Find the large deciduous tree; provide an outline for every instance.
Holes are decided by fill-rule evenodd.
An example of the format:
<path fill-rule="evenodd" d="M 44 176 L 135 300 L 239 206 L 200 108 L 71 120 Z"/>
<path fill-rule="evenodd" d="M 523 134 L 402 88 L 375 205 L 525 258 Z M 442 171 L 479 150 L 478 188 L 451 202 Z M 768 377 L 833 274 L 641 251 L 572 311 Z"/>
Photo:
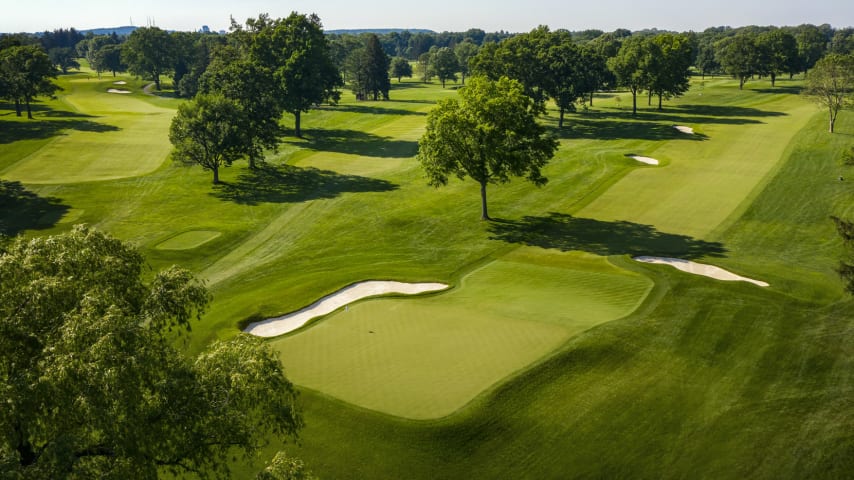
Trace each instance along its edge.
<path fill-rule="evenodd" d="M 331 57 L 329 44 L 322 29 L 320 18 L 316 14 L 306 15 L 294 12 L 285 19 L 272 21 L 267 20 L 255 22 L 261 24 L 257 31 L 252 48 L 254 57 L 272 70 L 279 92 L 279 97 L 283 110 L 295 116 L 295 135 L 301 138 L 301 113 L 308 112 L 311 107 L 322 102 L 337 99 L 336 91 L 342 84 L 341 77 Z"/>
<path fill-rule="evenodd" d="M 442 99 L 428 116 L 426 132 L 419 141 L 418 159 L 425 170 L 430 184 L 436 186 L 446 185 L 450 176 L 469 177 L 479 183 L 481 196 L 481 219 L 489 220 L 486 189 L 488 184 L 506 183 L 514 176 L 524 176 L 536 185 L 542 186 L 548 181 L 541 173 L 541 169 L 555 153 L 558 143 L 552 138 L 545 136 L 545 129 L 535 121 L 539 110 L 535 101 L 525 94 L 523 86 L 517 81 L 504 77 L 496 81 L 481 77 L 473 77 L 467 86 L 460 90 L 459 99 Z"/>
<path fill-rule="evenodd" d="M 631 91 L 633 103 L 632 110 L 632 114 L 636 116 L 637 110 L 637 94 L 644 89 L 648 82 L 646 76 L 645 64 L 646 60 L 646 49 L 645 44 L 646 40 L 642 37 L 629 37 L 623 42 L 616 56 L 608 59 L 608 67 L 614 75 L 618 86 L 626 87 Z"/>
<path fill-rule="evenodd" d="M 664 98 L 678 97 L 687 91 L 690 85 L 690 69 L 693 49 L 688 36 L 666 33 L 662 33 L 648 39 L 646 57 L 646 75 L 648 82 L 647 87 L 652 95 L 658 95 L 658 110 L 662 110 L 662 102 Z"/>
<path fill-rule="evenodd" d="M 156 479 L 161 471 L 179 475 L 202 473 L 204 477 L 229 478 L 228 461 L 237 454 L 254 455 L 273 436 L 285 439 L 296 434 L 302 423 L 293 385 L 284 377 L 280 360 L 263 341 L 245 334 L 214 344 L 196 358 L 187 358 L 174 347 L 174 329 L 184 330 L 210 300 L 206 289 L 186 271 L 173 266 L 152 276 L 146 270 L 143 258 L 134 248 L 94 230 L 79 225 L 63 235 L 27 240 L 19 237 L 0 252 L 0 424 L 0 470 L 5 478 L 113 478 Z"/>
<path fill-rule="evenodd" d="M 402 77 L 406 77 L 411 78 L 413 74 L 413 70 L 411 64 L 407 59 L 400 57 L 396 57 L 392 60 L 391 69 L 391 76 L 397 78 L 400 84 Z"/>
<path fill-rule="evenodd" d="M 239 139 L 243 142 L 240 148 L 248 159 L 250 168 L 255 168 L 257 163 L 263 161 L 265 149 L 276 149 L 281 131 L 279 123 L 282 114 L 282 110 L 275 95 L 275 89 L 270 88 L 274 81 L 272 71 L 268 68 L 240 54 L 239 50 L 231 46 L 218 48 L 213 55 L 213 59 L 199 79 L 199 94 L 219 94 L 235 102 L 241 112 L 243 122 Z"/>
<path fill-rule="evenodd" d="M 383 99 L 388 99 L 390 87 L 389 71 L 390 59 L 382 48 L 378 37 L 374 34 L 368 34 L 365 39 L 364 47 L 354 50 L 349 56 L 346 63 L 352 89 L 359 99 L 367 99 L 369 95 L 376 101 L 381 95 Z"/>
<path fill-rule="evenodd" d="M 715 43 L 716 54 L 716 58 L 725 72 L 739 79 L 739 88 L 742 89 L 744 84 L 749 78 L 760 70 L 760 62 L 759 51 L 757 47 L 755 35 L 750 33 L 744 32 L 731 37 L 727 37 Z"/>
<path fill-rule="evenodd" d="M 831 53 L 816 62 L 813 68 L 807 72 L 805 89 L 802 93 L 829 111 L 829 132 L 833 134 L 836 119 L 840 110 L 846 108 L 850 108 L 854 102 L 854 56 L 835 54 Z"/>
<path fill-rule="evenodd" d="M 70 47 L 54 47 L 48 51 L 48 56 L 55 66 L 61 70 L 63 74 L 66 74 L 70 68 L 79 69 L 80 65 L 76 59 L 74 49 Z"/>
<path fill-rule="evenodd" d="M 457 57 L 459 70 L 461 77 L 461 83 L 465 86 L 465 80 L 469 72 L 469 62 L 478 52 L 478 46 L 467 38 L 466 40 L 457 44 L 454 48 L 454 52 Z"/>
<path fill-rule="evenodd" d="M 791 34 L 778 28 L 759 35 L 757 39 L 757 46 L 763 54 L 764 65 L 763 72 L 770 76 L 772 87 L 776 85 L 776 81 L 777 75 L 785 73 L 792 76 L 800 70 L 800 60 L 798 54 L 796 38 Z"/>
<path fill-rule="evenodd" d="M 17 116 L 21 116 L 21 101 L 26 105 L 28 118 L 32 120 L 31 102 L 38 96 L 50 96 L 60 88 L 51 81 L 57 76 L 57 72 L 48 56 L 40 45 L 26 45 L 24 46 L 15 46 L 0 50 L 0 81 L 5 92 L 2 92 L 5 97 L 15 102 Z"/>
<path fill-rule="evenodd" d="M 153 81 L 157 90 L 161 90 L 160 76 L 168 72 L 173 63 L 174 55 L 171 37 L 167 32 L 157 27 L 143 27 L 135 30 L 129 35 L 127 40 L 123 45 L 123 60 L 131 73 L 147 78 Z"/>
<path fill-rule="evenodd" d="M 169 138 L 174 147 L 173 158 L 188 164 L 197 164 L 213 172 L 213 184 L 219 184 L 219 169 L 224 166 L 230 166 L 233 162 L 246 154 L 246 115 L 235 101 L 220 94 L 199 94 L 191 101 L 181 105 L 170 126 Z"/>
<path fill-rule="evenodd" d="M 456 81 L 456 74 L 459 69 L 459 65 L 457 57 L 453 50 L 448 47 L 442 47 L 433 52 L 432 67 L 435 74 L 442 84 L 444 89 L 448 80 Z"/>

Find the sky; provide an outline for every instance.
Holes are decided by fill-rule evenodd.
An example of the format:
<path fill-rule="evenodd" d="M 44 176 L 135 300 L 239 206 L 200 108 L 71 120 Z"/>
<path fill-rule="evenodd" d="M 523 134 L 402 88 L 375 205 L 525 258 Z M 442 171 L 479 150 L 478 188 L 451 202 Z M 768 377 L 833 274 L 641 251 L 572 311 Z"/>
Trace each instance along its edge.
<path fill-rule="evenodd" d="M 828 24 L 837 27 L 854 26 L 854 0 L 844 0 L 638 0 L 327 0 L 1 0 L 6 5 L 0 18 L 0 32 L 33 32 L 73 27 L 82 29 L 131 25 L 144 26 L 151 24 L 170 30 L 198 30 L 205 24 L 215 31 L 227 29 L 231 15 L 241 23 L 261 13 L 268 13 L 274 18 L 287 16 L 290 12 L 317 13 L 326 29 L 401 28 L 423 28 L 438 31 L 463 31 L 473 28 L 494 31 L 525 32 L 540 25 L 571 30 L 598 29 L 610 32 L 619 27 L 634 30 L 649 28 L 680 31 L 699 31 L 714 26 Z"/>

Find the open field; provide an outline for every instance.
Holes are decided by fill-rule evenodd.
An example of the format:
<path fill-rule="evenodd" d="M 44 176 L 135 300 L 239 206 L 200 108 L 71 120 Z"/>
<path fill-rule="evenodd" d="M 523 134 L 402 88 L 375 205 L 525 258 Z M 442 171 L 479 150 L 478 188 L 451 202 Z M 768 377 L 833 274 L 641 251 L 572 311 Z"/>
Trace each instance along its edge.
<path fill-rule="evenodd" d="M 837 161 L 854 134 L 852 115 L 840 116 L 837 135 L 826 134 L 824 113 L 794 94 L 800 81 L 779 80 L 780 89 L 755 81 L 739 91 L 733 79 L 698 80 L 684 97 L 666 103 L 663 113 L 643 106 L 634 119 L 626 111 L 630 96 L 598 95 L 591 111 L 568 115 L 566 128 L 558 132 L 555 112 L 545 119 L 562 147 L 544 172 L 550 183 L 542 189 L 521 181 L 488 188 L 493 223 L 479 222 L 478 185 L 458 180 L 439 190 L 429 187 L 414 157 L 427 113 L 436 100 L 456 93 L 433 84 L 395 83 L 389 102 L 357 102 L 348 92 L 338 107 L 322 107 L 303 116 L 304 140 L 287 137 L 261 168 L 250 172 L 242 162 L 222 171 L 223 185 L 212 188 L 208 172 L 171 163 L 166 130 L 178 99 L 143 95 L 140 80 L 63 76 L 60 98 L 39 105 L 32 122 L 15 118 L 8 108 L 0 108 L 0 171 L 3 232 L 41 236 L 83 221 L 139 245 L 155 269 L 178 262 L 206 280 L 216 299 L 185 345 L 192 352 L 215 339 L 238 335 L 240 324 L 293 311 L 354 282 L 371 279 L 450 283 L 452 291 L 420 297 L 364 300 L 270 343 L 279 351 L 289 377 L 302 387 L 306 422 L 299 446 L 285 446 L 322 478 L 839 478 L 854 470 L 854 316 L 833 269 L 842 252 L 828 215 L 854 216 L 849 170 Z M 714 265 L 772 284 L 769 288 L 719 281 L 629 259 L 637 255 L 676 257 Z M 234 465 L 246 477 L 281 446 L 275 443 L 258 460 Z M 658 167 L 637 163 L 628 154 L 658 158 Z M 132 94 L 106 94 L 119 79 Z M 673 125 L 694 127 L 694 136 L 677 131 Z"/>

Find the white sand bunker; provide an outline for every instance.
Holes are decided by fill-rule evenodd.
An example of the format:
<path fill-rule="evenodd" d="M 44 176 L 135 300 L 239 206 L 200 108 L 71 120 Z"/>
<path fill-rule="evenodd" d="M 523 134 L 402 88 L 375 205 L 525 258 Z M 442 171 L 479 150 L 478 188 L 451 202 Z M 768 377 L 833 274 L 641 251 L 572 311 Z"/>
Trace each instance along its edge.
<path fill-rule="evenodd" d="M 108 93 L 121 94 L 129 94 L 133 92 L 129 91 L 130 90 L 114 89 L 112 88 L 107 90 Z"/>
<path fill-rule="evenodd" d="M 320 299 L 315 303 L 296 312 L 250 324 L 245 328 L 244 332 L 263 337 L 272 337 L 284 334 L 300 328 L 312 319 L 328 314 L 344 306 L 364 298 L 385 294 L 394 293 L 410 295 L 447 289 L 448 285 L 437 283 L 406 283 L 391 281 L 366 281 L 351 285 Z"/>
<path fill-rule="evenodd" d="M 752 279 L 738 275 L 713 265 L 703 264 L 681 259 L 664 257 L 640 256 L 633 259 L 645 263 L 664 264 L 672 266 L 682 271 L 693 274 L 700 275 L 724 281 L 745 281 L 763 287 L 769 287 L 768 283 L 761 281 Z"/>
<path fill-rule="evenodd" d="M 113 84 L 118 85 L 125 85 L 128 83 L 125 81 L 114 81 Z"/>
<path fill-rule="evenodd" d="M 648 157 L 633 155 L 629 155 L 629 157 L 639 162 L 640 162 L 651 165 L 659 165 L 659 160 Z"/>
<path fill-rule="evenodd" d="M 688 134 L 694 134 L 694 132 L 693 128 L 685 126 L 674 126 L 674 128 L 683 133 Z"/>

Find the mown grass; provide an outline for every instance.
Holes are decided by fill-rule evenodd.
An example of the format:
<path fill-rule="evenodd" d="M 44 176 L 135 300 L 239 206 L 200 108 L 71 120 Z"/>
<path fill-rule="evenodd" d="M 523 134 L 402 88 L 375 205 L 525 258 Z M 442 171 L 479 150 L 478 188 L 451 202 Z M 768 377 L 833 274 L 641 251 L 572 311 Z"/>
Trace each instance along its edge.
<path fill-rule="evenodd" d="M 362 407 L 412 419 L 438 418 L 453 413 L 490 386 L 551 352 L 570 338 L 596 325 L 628 315 L 644 299 L 652 284 L 647 278 L 613 267 L 602 257 L 550 252 L 539 249 L 522 249 L 487 264 L 466 275 L 452 291 L 421 298 L 380 299 L 364 301 L 336 313 L 295 334 L 272 342 L 296 383 Z"/>
<path fill-rule="evenodd" d="M 66 149 L 93 159 L 99 146 L 87 137 L 126 134 L 136 128 L 110 105 L 84 104 L 97 95 L 70 76 L 62 84 L 83 90 L 49 103 L 29 124 L 0 109 L 0 173 L 6 195 L 3 210 L 4 230 L 33 236 L 64 230 L 73 222 L 87 222 L 140 245 L 154 268 L 180 263 L 206 279 L 216 298 L 185 347 L 192 352 L 214 339 L 235 335 L 241 320 L 285 314 L 358 280 L 444 281 L 458 286 L 453 295 L 362 302 L 280 342 L 290 376 L 315 385 L 302 394 L 307 424 L 300 445 L 287 447 L 323 478 L 671 478 L 840 478 L 854 470 L 851 302 L 843 299 L 833 268 L 841 251 L 827 216 L 849 214 L 854 207 L 836 157 L 850 145 L 851 119 L 840 117 L 839 135 L 823 135 L 824 117 L 789 90 L 750 83 L 742 92 L 728 79 L 709 79 L 659 112 L 646 108 L 629 119 L 624 95 L 598 97 L 593 111 L 570 116 L 567 128 L 557 132 L 554 113 L 545 122 L 561 140 L 561 150 L 545 171 L 550 184 L 540 190 L 520 180 L 489 189 L 491 211 L 500 221 L 480 223 L 477 184 L 455 181 L 441 190 L 430 189 L 412 156 L 431 103 L 454 92 L 410 81 L 393 91 L 391 102 L 357 102 L 347 94 L 338 108 L 320 108 L 304 116 L 305 140 L 288 138 L 262 169 L 250 172 L 242 162 L 224 171 L 224 186 L 212 188 L 208 172 L 163 161 L 155 170 L 99 181 L 79 181 L 92 163 L 77 163 L 65 181 L 34 160 L 64 138 Z M 664 267 L 636 264 L 626 255 L 657 254 L 700 259 L 773 284 L 770 289 L 693 277 Z M 138 99 L 145 109 L 174 108 L 180 99 L 137 94 L 104 96 L 119 109 Z M 180 233 L 194 231 L 221 231 L 219 237 L 177 251 L 156 248 Z M 608 321 L 632 310 L 638 298 L 619 279 L 650 277 L 656 285 L 632 316 Z M 164 148 L 162 137 L 142 135 L 127 157 Z M 461 370 L 436 370 L 480 349 L 498 361 L 460 363 Z M 394 329 L 394 341 L 347 342 L 368 329 L 376 334 Z M 5 173 L 25 166 L 31 156 L 33 183 L 17 181 Z M 630 152 L 661 159 L 662 167 L 640 166 L 624 156 Z M 361 377 L 345 378 L 340 367 L 348 359 L 365 367 Z M 449 402 L 423 407 L 413 399 L 421 392 Z M 236 476 L 249 476 L 259 463 L 236 464 Z M 435 352 L 415 340 L 448 341 Z M 495 272 L 481 281 L 464 280 L 469 272 Z M 699 135 L 679 134 L 673 124 L 693 126 Z M 427 376 L 446 384 L 430 392 Z M 92 133 L 92 124 L 123 130 Z M 330 368 L 318 369 L 312 358 L 327 361 Z M 52 183 L 34 183 L 53 175 Z"/>

